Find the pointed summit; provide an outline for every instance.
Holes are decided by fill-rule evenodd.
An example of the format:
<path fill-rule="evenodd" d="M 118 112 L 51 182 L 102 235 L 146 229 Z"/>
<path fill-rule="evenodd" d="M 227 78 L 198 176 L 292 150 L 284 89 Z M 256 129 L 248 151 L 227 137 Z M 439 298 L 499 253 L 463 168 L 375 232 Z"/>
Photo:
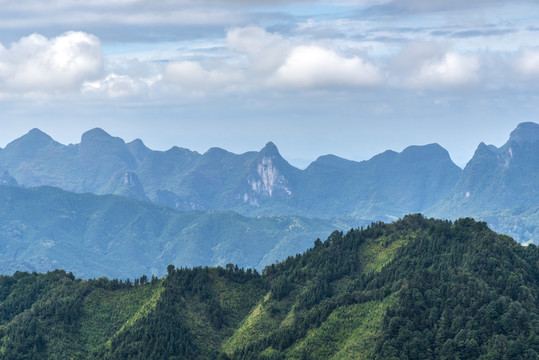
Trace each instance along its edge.
<path fill-rule="evenodd" d="M 51 144 L 60 144 L 54 141 L 50 136 L 38 129 L 34 128 L 24 135 L 8 144 L 5 149 L 9 152 L 14 151 L 20 153 L 31 153 L 39 149 L 45 148 L 47 146 Z"/>
<path fill-rule="evenodd" d="M 142 162 L 147 155 L 153 151 L 146 147 L 142 140 L 138 138 L 126 144 L 130 152 L 134 155 L 137 160 Z"/>
<path fill-rule="evenodd" d="M 260 153 L 261 155 L 270 156 L 277 156 L 281 157 L 281 156 L 277 147 L 274 143 L 270 141 L 261 149 Z"/>
<path fill-rule="evenodd" d="M 511 132 L 510 137 L 508 142 L 514 142 L 518 143 L 529 142 L 534 142 L 539 140 L 539 124 L 531 122 L 525 122 L 519 124 L 516 129 Z"/>

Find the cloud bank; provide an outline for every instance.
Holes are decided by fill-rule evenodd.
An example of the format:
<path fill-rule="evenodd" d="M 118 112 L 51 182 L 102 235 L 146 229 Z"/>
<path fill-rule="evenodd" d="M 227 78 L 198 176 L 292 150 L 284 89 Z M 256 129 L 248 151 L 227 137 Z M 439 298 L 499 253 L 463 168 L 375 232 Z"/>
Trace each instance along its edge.
<path fill-rule="evenodd" d="M 176 52 L 178 56 L 162 61 L 121 58 L 109 59 L 104 55 L 100 38 L 84 32 L 67 32 L 51 38 L 36 34 L 24 37 L 6 47 L 0 44 L 0 91 L 4 96 L 52 96 L 56 94 L 110 98 L 147 97 L 155 96 L 173 99 L 182 96 L 201 96 L 239 92 L 309 90 L 346 91 L 352 89 L 417 89 L 449 91 L 460 88 L 490 89 L 494 83 L 497 88 L 520 88 L 531 85 L 529 79 L 539 77 L 539 50 L 534 47 L 521 47 L 516 51 L 502 54 L 486 50 L 474 51 L 461 51 L 448 42 L 426 41 L 409 41 L 398 47 L 398 51 L 381 55 L 363 46 L 362 39 L 329 42 L 271 32 L 260 26 L 232 27 L 222 34 L 220 46 L 203 51 Z"/>

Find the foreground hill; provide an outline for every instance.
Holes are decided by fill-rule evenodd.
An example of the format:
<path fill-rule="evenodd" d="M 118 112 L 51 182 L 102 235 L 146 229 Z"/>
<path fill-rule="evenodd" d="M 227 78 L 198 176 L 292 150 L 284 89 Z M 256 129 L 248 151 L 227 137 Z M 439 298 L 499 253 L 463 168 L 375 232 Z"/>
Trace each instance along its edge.
<path fill-rule="evenodd" d="M 452 222 L 426 219 L 419 215 L 411 215 L 391 224 L 375 223 L 363 230 L 353 230 L 347 233 L 335 232 L 324 242 L 317 240 L 314 247 L 305 253 L 266 268 L 263 275 L 230 266 L 223 268 L 168 269 L 168 275 L 163 279 L 140 277 L 133 284 L 104 279 L 83 281 L 61 271 L 44 274 L 18 273 L 0 278 L 0 354 L 5 359 L 47 359 L 66 358 L 91 359 L 425 359 L 537 359 L 539 351 L 539 251 L 536 246 L 522 247 L 508 237 L 494 233 L 484 224 L 467 218 Z"/>
<path fill-rule="evenodd" d="M 315 220 L 298 217 L 264 217 L 248 218 L 232 212 L 204 211 L 181 212 L 149 203 L 112 195 L 102 196 L 72 193 L 49 187 L 27 189 L 10 186 L 0 186 L 0 273 L 10 274 L 17 270 L 43 272 L 59 268 L 74 272 L 77 276 L 85 278 L 106 276 L 122 278 L 138 276 L 142 273 L 163 275 L 168 264 L 187 266 L 209 265 L 214 266 L 235 263 L 243 267 L 261 268 L 275 261 L 305 250 L 312 244 L 312 238 L 329 235 L 335 228 L 346 229 L 359 224 L 356 220 Z"/>
<path fill-rule="evenodd" d="M 203 154 L 177 147 L 164 151 L 152 151 L 139 139 L 126 143 L 120 138 L 111 136 L 101 129 L 93 129 L 83 134 L 79 144 L 62 145 L 38 129 L 34 129 L 0 149 L 0 169 L 6 170 L 21 186 L 30 187 L 47 185 L 78 193 L 113 194 L 126 196 L 141 200 L 147 200 L 179 210 L 231 210 L 246 215 L 296 215 L 327 218 L 345 216 L 374 219 L 390 217 L 396 218 L 407 213 L 421 211 L 433 205 L 447 195 L 456 182 L 461 171 L 451 160 L 446 150 L 436 144 L 409 147 L 400 153 L 387 151 L 367 161 L 357 162 L 343 159 L 330 155 L 321 157 L 303 171 L 293 167 L 281 156 L 276 146 L 271 142 L 259 151 L 235 154 L 219 148 L 212 148 Z"/>

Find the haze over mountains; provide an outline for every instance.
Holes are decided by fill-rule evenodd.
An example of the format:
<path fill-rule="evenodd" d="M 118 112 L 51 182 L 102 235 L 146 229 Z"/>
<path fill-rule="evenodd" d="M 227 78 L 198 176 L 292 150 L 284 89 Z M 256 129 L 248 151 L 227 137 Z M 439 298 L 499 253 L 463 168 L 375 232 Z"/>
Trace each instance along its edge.
<path fill-rule="evenodd" d="M 266 266 L 309 248 L 317 237 L 329 234 L 336 229 L 348 229 L 361 225 L 357 220 L 315 220 L 298 217 L 245 217 L 230 211 L 198 211 L 180 212 L 146 202 L 112 195 L 77 194 L 50 187 L 41 187 L 29 189 L 0 185 L 0 274 L 10 274 L 17 270 L 45 272 L 56 269 L 66 269 L 83 278 L 94 278 L 105 276 L 112 278 L 138 277 L 143 274 L 164 276 L 168 264 L 187 267 L 202 266 L 224 266 L 229 263 L 261 270 Z"/>
<path fill-rule="evenodd" d="M 116 194 L 152 202 L 181 210 L 232 210 L 247 215 L 298 215 L 327 218 L 339 216 L 354 216 L 364 218 L 400 217 L 407 213 L 429 211 L 456 218 L 463 212 L 475 212 L 520 206 L 531 206 L 538 203 L 539 155 L 539 124 L 522 122 L 511 134 L 507 143 L 499 148 L 481 143 L 473 157 L 463 171 L 452 162 L 447 151 L 437 144 L 409 147 L 400 153 L 389 150 L 366 161 L 355 162 L 332 155 L 321 156 L 303 171 L 293 167 L 280 155 L 276 146 L 270 142 L 258 152 L 254 151 L 238 155 L 219 148 L 212 148 L 203 154 L 177 147 L 164 151 L 149 150 L 140 139 L 128 143 L 97 128 L 84 133 L 79 144 L 62 145 L 36 128 L 0 150 L 0 166 L 4 171 L 1 181 L 13 183 L 13 179 L 25 187 L 48 185 L 79 193 Z"/>
<path fill-rule="evenodd" d="M 258 152 L 250 152 L 238 155 L 215 147 L 203 154 L 176 147 L 166 151 L 153 151 L 144 146 L 141 140 L 125 143 L 122 139 L 111 136 L 99 128 L 84 133 L 79 144 L 64 146 L 35 128 L 22 137 L 10 143 L 0 153 L 0 167 L 6 170 L 23 187 L 48 185 L 79 193 L 114 194 L 145 200 L 180 210 L 233 210 L 245 215 L 297 215 L 328 218 L 339 216 L 352 216 L 372 219 L 387 216 L 391 218 L 427 209 L 448 194 L 457 181 L 461 171 L 451 160 L 448 153 L 438 145 L 412 146 L 399 153 L 387 151 L 363 162 L 350 161 L 332 155 L 322 156 L 303 171 L 293 167 L 280 155 L 276 146 L 271 142 Z"/>
<path fill-rule="evenodd" d="M 325 237 L 334 229 L 344 230 L 379 220 L 392 220 L 409 213 L 421 212 L 429 216 L 451 219 L 468 216 L 487 221 L 493 230 L 511 235 L 521 242 L 538 242 L 539 236 L 539 124 L 522 122 L 511 134 L 507 143 L 499 148 L 481 143 L 467 166 L 462 170 L 452 162 L 447 151 L 437 144 L 409 147 L 399 153 L 389 150 L 366 161 L 355 162 L 332 155 L 321 156 L 303 171 L 293 167 L 282 157 L 274 143 L 269 143 L 259 151 L 236 154 L 215 147 L 202 154 L 177 147 L 162 152 L 149 149 L 138 139 L 128 143 L 97 128 L 83 134 L 79 144 L 62 145 L 36 128 L 0 150 L 0 235 L 2 241 L 0 272 L 9 273 L 18 270 L 49 270 L 62 267 L 84 277 L 107 275 L 111 277 L 137 276 L 143 273 L 162 275 L 169 262 L 177 266 L 222 265 L 231 262 L 241 266 L 261 268 L 273 262 L 307 249 L 317 237 Z M 84 193 L 122 195 L 102 197 Z"/>

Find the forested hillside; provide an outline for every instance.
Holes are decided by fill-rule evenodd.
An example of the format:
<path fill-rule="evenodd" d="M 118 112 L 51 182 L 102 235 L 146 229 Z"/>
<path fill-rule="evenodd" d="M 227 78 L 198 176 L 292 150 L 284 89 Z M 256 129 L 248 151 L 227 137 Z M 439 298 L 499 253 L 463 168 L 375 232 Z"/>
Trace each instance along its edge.
<path fill-rule="evenodd" d="M 229 211 L 198 211 L 182 212 L 149 203 L 112 195 L 77 194 L 50 187 L 41 187 L 29 189 L 0 185 L 0 274 L 11 274 L 16 270 L 44 272 L 60 268 L 73 272 L 77 277 L 88 278 L 105 276 L 122 278 L 138 276 L 143 273 L 163 276 L 168 264 L 187 266 L 223 266 L 230 262 L 246 267 L 261 269 L 265 266 L 289 255 L 306 250 L 312 243 L 313 238 L 329 235 L 335 228 L 344 229 L 359 225 L 357 220 L 346 219 L 336 220 L 317 220 L 298 217 L 264 217 L 248 218 Z"/>
<path fill-rule="evenodd" d="M 426 219 L 420 215 L 410 215 L 392 224 L 374 223 L 366 228 L 334 233 L 324 241 L 316 240 L 313 249 L 266 268 L 262 274 L 228 265 L 224 268 L 167 269 L 168 275 L 161 279 L 143 277 L 126 282 L 104 279 L 78 280 L 62 271 L 40 274 L 18 273 L 0 278 L 0 355 L 6 359 L 47 359 L 66 358 L 89 359 L 450 359 L 538 359 L 539 350 L 539 250 L 533 245 L 524 248 L 508 237 L 494 233 L 484 223 L 465 218 L 454 222 Z"/>

